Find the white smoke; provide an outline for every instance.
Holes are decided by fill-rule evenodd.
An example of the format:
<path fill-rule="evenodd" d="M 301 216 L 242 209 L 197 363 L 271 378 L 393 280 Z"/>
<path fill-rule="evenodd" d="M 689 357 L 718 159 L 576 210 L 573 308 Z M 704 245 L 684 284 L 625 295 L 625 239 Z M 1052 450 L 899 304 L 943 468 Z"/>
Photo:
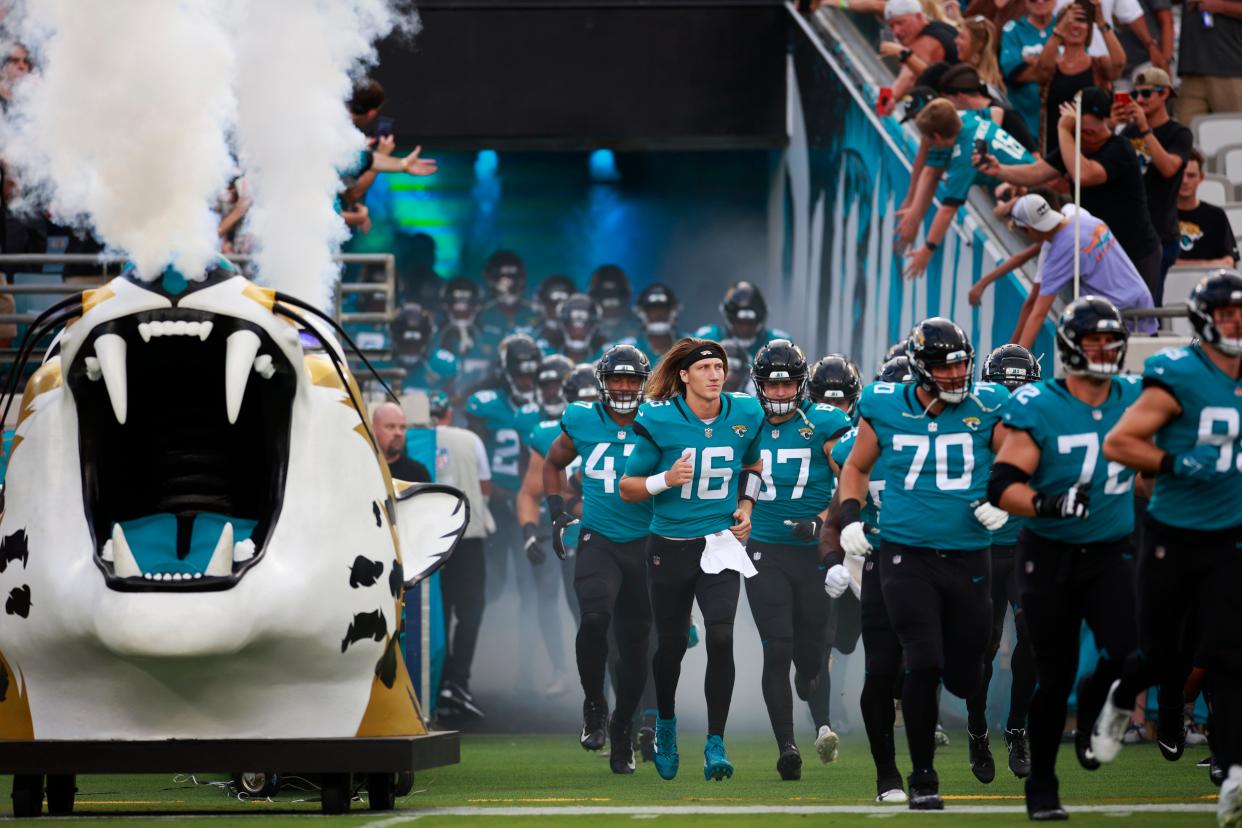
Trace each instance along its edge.
<path fill-rule="evenodd" d="M 326 308 L 339 270 L 331 260 L 348 233 L 334 206 L 342 171 L 353 163 L 365 143 L 346 111 L 354 77 L 375 59 L 373 43 L 396 29 L 413 34 L 418 19 L 397 0 L 27 0 L 15 21 L 18 38 L 32 48 L 40 71 L 21 84 L 3 123 L 3 154 L 21 185 L 26 209 L 49 209 L 56 221 L 91 224 L 104 244 L 129 256 L 145 278 L 154 278 L 171 262 L 193 279 L 220 249 L 212 203 L 236 170 L 229 148 L 230 137 L 254 199 L 246 226 L 255 241 L 260 281 Z"/>
<path fill-rule="evenodd" d="M 412 33 L 416 19 L 385 0 L 250 0 L 238 5 L 241 12 L 233 18 L 239 70 L 237 140 L 241 164 L 254 199 L 247 225 L 257 242 L 258 270 L 264 283 L 326 308 L 340 270 L 332 259 L 349 232 L 333 205 L 341 186 L 341 171 L 353 165 L 366 140 L 353 125 L 345 108 L 358 69 L 374 61 L 373 43 L 397 27 Z"/>
<path fill-rule="evenodd" d="M 77 224 L 90 221 L 105 244 L 129 255 L 144 278 L 156 278 L 168 262 L 191 274 L 201 270 L 217 250 L 216 222 L 209 205 L 233 168 L 224 133 L 233 116 L 234 52 L 209 0 L 109 0 L 105 3 L 70 0 L 39 0 L 27 4 L 18 18 L 20 36 L 34 51 L 39 71 L 20 85 L 5 129 L 3 153 L 21 186 L 29 208 L 48 207 L 56 220 Z"/>

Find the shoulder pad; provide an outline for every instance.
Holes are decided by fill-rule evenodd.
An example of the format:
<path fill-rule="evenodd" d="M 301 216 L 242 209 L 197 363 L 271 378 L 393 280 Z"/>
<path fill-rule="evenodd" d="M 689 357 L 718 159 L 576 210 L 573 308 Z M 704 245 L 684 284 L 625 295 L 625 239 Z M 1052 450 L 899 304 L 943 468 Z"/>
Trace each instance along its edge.
<path fill-rule="evenodd" d="M 1016 26 L 1016 21 L 1012 20 L 1006 22 L 1002 28 L 1002 32 L 1009 32 L 1013 30 Z"/>
<path fill-rule="evenodd" d="M 540 407 L 538 403 L 530 402 L 532 403 L 525 403 L 518 409 L 519 413 L 525 414 L 532 413 L 536 413 L 540 412 Z"/>
<path fill-rule="evenodd" d="M 479 391 L 471 395 L 467 403 L 468 410 L 476 410 L 497 400 L 499 396 L 495 390 L 488 389 Z"/>

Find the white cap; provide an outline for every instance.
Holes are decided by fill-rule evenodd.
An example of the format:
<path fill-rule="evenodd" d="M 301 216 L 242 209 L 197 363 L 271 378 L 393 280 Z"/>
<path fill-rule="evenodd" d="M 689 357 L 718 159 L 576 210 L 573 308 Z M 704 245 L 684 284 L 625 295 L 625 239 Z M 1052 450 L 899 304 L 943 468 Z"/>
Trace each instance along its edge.
<path fill-rule="evenodd" d="M 1048 232 L 1056 229 L 1064 219 L 1063 215 L 1053 210 L 1048 203 L 1042 196 L 1035 194 L 1028 194 L 1018 199 L 1012 207 L 1011 216 L 1016 226 L 1029 228 L 1041 232 Z"/>
<path fill-rule="evenodd" d="M 884 11 L 884 18 L 886 21 L 895 17 L 923 13 L 923 9 L 919 0 L 887 0 Z"/>

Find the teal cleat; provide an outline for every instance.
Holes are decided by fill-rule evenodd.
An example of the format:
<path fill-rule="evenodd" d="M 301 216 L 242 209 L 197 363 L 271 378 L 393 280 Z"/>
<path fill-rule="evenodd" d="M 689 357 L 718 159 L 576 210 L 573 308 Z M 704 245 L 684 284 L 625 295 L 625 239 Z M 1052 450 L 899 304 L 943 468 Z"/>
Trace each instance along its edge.
<path fill-rule="evenodd" d="M 733 775 L 734 767 L 727 757 L 723 737 L 719 736 L 709 735 L 704 748 L 704 774 L 705 780 L 713 780 L 720 781 Z"/>
<path fill-rule="evenodd" d="M 653 761 L 660 777 L 665 780 L 671 780 L 676 777 L 679 767 L 679 757 L 677 748 L 676 717 L 668 719 L 657 717 L 655 731 L 655 749 Z"/>

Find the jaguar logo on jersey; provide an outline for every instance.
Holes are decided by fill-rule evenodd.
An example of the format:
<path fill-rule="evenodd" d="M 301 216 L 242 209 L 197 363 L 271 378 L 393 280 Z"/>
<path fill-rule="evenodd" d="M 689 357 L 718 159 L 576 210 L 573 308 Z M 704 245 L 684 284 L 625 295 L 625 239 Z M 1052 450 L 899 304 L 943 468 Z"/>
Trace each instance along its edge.
<path fill-rule="evenodd" d="M 733 432 L 739 437 L 743 437 L 747 433 L 748 429 L 747 425 L 741 424 L 736 424 L 732 426 Z"/>
<path fill-rule="evenodd" d="M 814 435 L 814 428 L 809 426 L 805 426 L 798 429 L 798 432 L 804 439 L 809 441 Z"/>
<path fill-rule="evenodd" d="M 963 418 L 962 422 L 972 431 L 976 431 L 981 423 L 980 417 L 971 416 Z"/>

